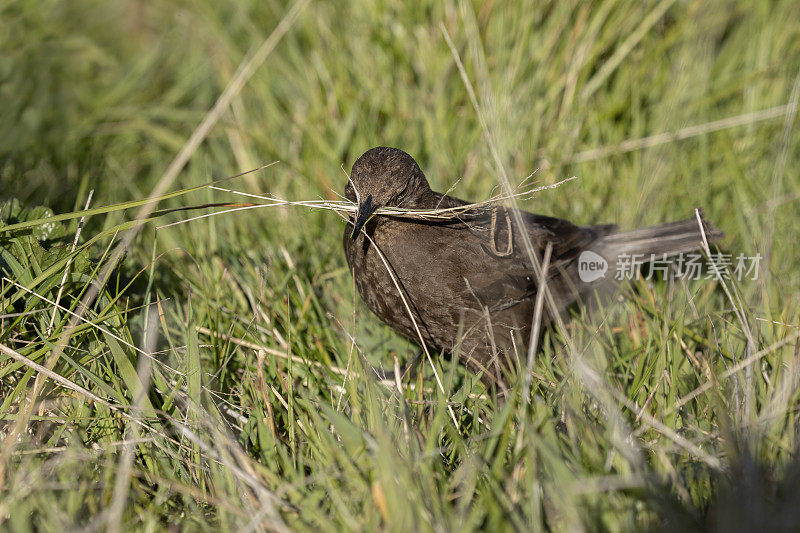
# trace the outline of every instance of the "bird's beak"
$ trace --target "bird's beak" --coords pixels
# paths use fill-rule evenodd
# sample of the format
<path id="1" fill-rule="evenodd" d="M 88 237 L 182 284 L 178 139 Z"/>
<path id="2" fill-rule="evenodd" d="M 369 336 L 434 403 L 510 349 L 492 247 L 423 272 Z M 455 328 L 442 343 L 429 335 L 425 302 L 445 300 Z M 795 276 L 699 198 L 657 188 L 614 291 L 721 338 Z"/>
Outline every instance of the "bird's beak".
<path id="1" fill-rule="evenodd" d="M 359 204 L 355 219 L 354 228 L 350 238 L 355 241 L 362 228 L 370 219 L 378 208 L 378 206 L 372 203 L 372 196 L 368 195 L 365 201 Z"/>

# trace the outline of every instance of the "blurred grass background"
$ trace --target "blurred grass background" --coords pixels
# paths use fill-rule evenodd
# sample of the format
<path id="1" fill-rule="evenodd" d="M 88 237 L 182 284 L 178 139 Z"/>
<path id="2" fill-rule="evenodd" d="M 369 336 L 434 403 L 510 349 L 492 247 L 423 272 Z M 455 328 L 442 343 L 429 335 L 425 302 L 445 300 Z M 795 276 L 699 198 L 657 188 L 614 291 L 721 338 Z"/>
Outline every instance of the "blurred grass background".
<path id="1" fill-rule="evenodd" d="M 436 189 L 477 200 L 488 197 L 499 181 L 486 136 L 443 33 L 452 37 L 508 176 L 519 182 L 532 172 L 541 185 L 577 175 L 578 179 L 520 206 L 584 224 L 615 222 L 625 228 L 689 217 L 698 205 L 727 235 L 722 247 L 731 254 L 764 255 L 758 280 L 735 283 L 742 320 L 717 282 L 636 282 L 625 290 L 629 300 L 597 330 L 577 317 L 567 332 L 549 332 L 536 362 L 533 396 L 494 406 L 471 376 L 442 356 L 436 360 L 446 388 L 438 391 L 426 364 L 423 382 L 405 382 L 401 392 L 375 383 L 372 366 L 391 368 L 417 351 L 373 318 L 355 296 L 341 248 L 341 222 L 334 214 L 297 208 L 248 210 L 161 229 L 155 227 L 184 217 L 173 214 L 146 225 L 89 310 L 78 305 L 110 257 L 134 211 L 119 209 L 87 218 L 74 251 L 77 217 L 44 234 L 0 230 L 3 277 L 0 295 L 0 433 L 0 527 L 12 529 L 496 529 L 621 530 L 716 527 L 719 531 L 796 524 L 798 356 L 800 158 L 796 114 L 800 52 L 800 5 L 793 1 L 418 2 L 309 2 L 191 157 L 170 189 L 189 188 L 278 160 L 279 164 L 228 183 L 237 190 L 295 199 L 336 198 L 356 157 L 374 145 L 398 146 L 414 156 Z M 45 205 L 57 213 L 80 212 L 92 191 L 91 207 L 146 198 L 227 85 L 291 8 L 280 1 L 5 1 L 0 8 L 0 216 L 8 224 L 41 216 L 26 210 Z M 161 203 L 160 208 L 242 199 L 204 188 Z M 69 329 L 70 313 L 53 305 L 54 300 L 92 322 Z M 43 364 L 67 384 L 37 370 L 29 362 Z"/>

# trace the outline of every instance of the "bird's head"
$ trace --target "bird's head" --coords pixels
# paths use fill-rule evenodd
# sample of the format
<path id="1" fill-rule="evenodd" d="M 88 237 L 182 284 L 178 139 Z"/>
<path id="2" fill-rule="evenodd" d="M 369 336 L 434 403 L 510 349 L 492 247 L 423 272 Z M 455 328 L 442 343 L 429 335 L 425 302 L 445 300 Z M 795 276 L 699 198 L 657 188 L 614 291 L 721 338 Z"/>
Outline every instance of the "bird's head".
<path id="1" fill-rule="evenodd" d="M 414 208 L 418 199 L 430 190 L 429 184 L 418 165 L 410 155 L 399 149 L 387 147 L 377 147 L 369 150 L 359 157 L 353 165 L 349 181 L 345 188 L 345 197 L 358 205 L 351 238 L 356 239 L 361 229 L 375 213 L 378 208 L 387 206 L 396 207 Z"/>

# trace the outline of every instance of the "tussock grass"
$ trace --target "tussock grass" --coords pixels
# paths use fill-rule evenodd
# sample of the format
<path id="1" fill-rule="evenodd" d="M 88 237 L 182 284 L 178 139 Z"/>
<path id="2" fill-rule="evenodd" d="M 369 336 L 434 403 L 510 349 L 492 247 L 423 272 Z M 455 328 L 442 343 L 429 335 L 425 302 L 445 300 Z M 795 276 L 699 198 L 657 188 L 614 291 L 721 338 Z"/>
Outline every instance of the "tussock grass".
<path id="1" fill-rule="evenodd" d="M 393 529 L 639 530 L 716 527 L 723 531 L 796 525 L 800 299 L 797 202 L 800 195 L 797 119 L 800 11 L 794 2 L 620 2 L 514 4 L 426 3 L 240 3 L 34 2 L 15 0 L 0 7 L 0 269 L 0 526 L 4 529 Z M 624 301 L 602 311 L 600 322 L 578 313 L 563 326 L 547 330 L 508 402 L 498 407 L 472 374 L 435 352 L 416 377 L 385 382 L 384 371 L 397 369 L 418 350 L 383 326 L 359 303 L 341 251 L 341 213 L 354 209 L 339 198 L 347 178 L 340 169 L 375 144 L 398 146 L 415 156 L 434 188 L 463 198 L 499 200 L 582 224 L 617 222 L 623 229 L 688 217 L 696 205 L 727 234 L 724 251 L 764 256 L 756 280 L 634 281 L 623 286 Z M 285 209 L 252 209 L 180 223 L 182 206 L 228 203 L 230 193 L 210 188 L 211 180 L 281 160 L 223 186 Z M 538 169 L 527 190 L 507 186 L 533 169 Z M 454 216 L 450 213 L 387 213 L 396 216 Z"/>

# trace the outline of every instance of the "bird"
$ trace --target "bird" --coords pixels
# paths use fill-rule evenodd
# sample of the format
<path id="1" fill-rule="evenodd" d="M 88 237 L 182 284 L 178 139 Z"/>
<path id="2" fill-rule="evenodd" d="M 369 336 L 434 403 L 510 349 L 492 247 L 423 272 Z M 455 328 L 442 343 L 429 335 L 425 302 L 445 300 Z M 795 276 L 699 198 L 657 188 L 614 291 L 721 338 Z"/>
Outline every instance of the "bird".
<path id="1" fill-rule="evenodd" d="M 394 147 L 374 147 L 364 153 L 354 162 L 345 187 L 345 198 L 356 205 L 355 213 L 348 215 L 343 237 L 344 254 L 359 294 L 372 313 L 400 335 L 412 341 L 453 355 L 499 395 L 508 395 L 512 377 L 531 340 L 537 295 L 545 286 L 540 317 L 542 328 L 575 303 L 580 304 L 614 283 L 614 270 L 624 258 L 660 256 L 689 252 L 701 248 L 702 236 L 698 217 L 621 233 L 615 224 L 579 226 L 566 220 L 497 205 L 481 206 L 432 190 L 424 173 L 412 156 Z M 398 212 L 441 209 L 455 214 L 451 217 L 429 218 L 398 216 Z M 701 218 L 706 239 L 717 240 L 723 234 Z M 396 208 L 391 215 L 377 212 L 386 207 Z M 547 253 L 547 271 L 540 272 Z"/>

